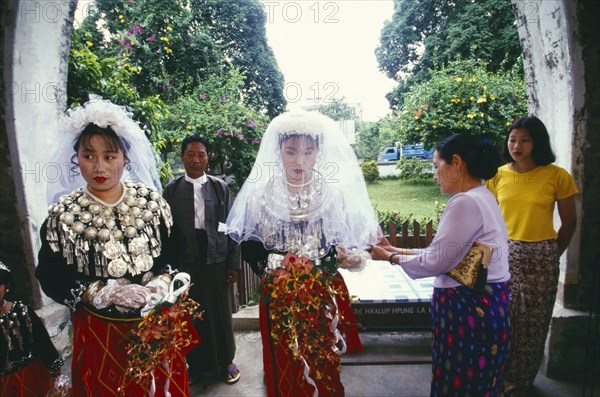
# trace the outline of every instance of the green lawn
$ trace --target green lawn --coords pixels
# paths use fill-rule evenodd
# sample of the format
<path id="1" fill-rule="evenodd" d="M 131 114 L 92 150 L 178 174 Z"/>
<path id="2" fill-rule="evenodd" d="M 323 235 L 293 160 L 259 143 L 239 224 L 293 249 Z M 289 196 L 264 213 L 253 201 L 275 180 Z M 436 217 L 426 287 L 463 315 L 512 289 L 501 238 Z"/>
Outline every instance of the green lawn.
<path id="1" fill-rule="evenodd" d="M 371 184 L 367 185 L 370 199 L 375 208 L 380 211 L 397 211 L 404 219 L 412 214 L 413 219 L 419 220 L 426 219 L 434 219 L 436 216 L 436 200 L 440 205 L 448 202 L 449 196 L 441 194 L 437 185 L 433 180 L 425 182 L 413 183 L 390 179 L 381 180 L 381 179 Z"/>

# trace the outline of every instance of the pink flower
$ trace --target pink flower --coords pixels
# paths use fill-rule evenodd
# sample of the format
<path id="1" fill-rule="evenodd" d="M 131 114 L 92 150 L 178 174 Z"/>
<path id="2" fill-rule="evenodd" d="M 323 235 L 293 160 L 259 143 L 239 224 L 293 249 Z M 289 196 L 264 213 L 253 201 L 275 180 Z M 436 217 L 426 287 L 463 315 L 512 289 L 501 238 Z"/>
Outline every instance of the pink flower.
<path id="1" fill-rule="evenodd" d="M 232 132 L 228 131 L 226 131 L 222 133 L 226 136 L 231 136 L 232 134 Z"/>
<path id="2" fill-rule="evenodd" d="M 244 140 L 244 134 L 240 134 L 236 137 L 240 140 Z"/>
<path id="3" fill-rule="evenodd" d="M 471 315 L 469 315 L 467 319 L 468 325 L 471 329 L 475 328 L 475 320 L 473 316 Z"/>
<path id="4" fill-rule="evenodd" d="M 249 119 L 247 121 L 247 125 L 251 127 L 251 128 L 255 128 L 255 122 L 254 124 L 253 120 Z"/>
<path id="5" fill-rule="evenodd" d="M 132 34 L 136 34 L 143 33 L 143 31 L 144 31 L 142 27 L 138 25 L 135 25 L 132 29 Z"/>
<path id="6" fill-rule="evenodd" d="M 217 136 L 221 136 L 223 133 L 223 131 L 219 129 L 220 130 L 217 130 L 216 134 Z"/>
<path id="7" fill-rule="evenodd" d="M 482 369 L 486 367 L 486 360 L 485 356 L 481 356 L 479 359 L 479 367 Z"/>
<path id="8" fill-rule="evenodd" d="M 253 144 L 260 144 L 261 141 L 260 138 L 255 138 L 250 142 Z"/>
<path id="9" fill-rule="evenodd" d="M 272 275 L 274 276 L 273 282 L 274 284 L 278 284 L 285 285 L 289 279 L 291 275 L 287 270 L 283 269 L 276 269 L 272 271 Z"/>
<path id="10" fill-rule="evenodd" d="M 146 38 L 148 39 L 145 40 L 152 42 L 156 41 L 156 36 L 154 35 L 152 35 Z"/>
<path id="11" fill-rule="evenodd" d="M 200 101 L 204 101 L 206 99 L 206 95 L 204 94 L 199 94 L 198 98 Z"/>
<path id="12" fill-rule="evenodd" d="M 224 104 L 225 103 L 228 101 L 227 98 L 223 97 L 220 98 L 220 103 Z"/>

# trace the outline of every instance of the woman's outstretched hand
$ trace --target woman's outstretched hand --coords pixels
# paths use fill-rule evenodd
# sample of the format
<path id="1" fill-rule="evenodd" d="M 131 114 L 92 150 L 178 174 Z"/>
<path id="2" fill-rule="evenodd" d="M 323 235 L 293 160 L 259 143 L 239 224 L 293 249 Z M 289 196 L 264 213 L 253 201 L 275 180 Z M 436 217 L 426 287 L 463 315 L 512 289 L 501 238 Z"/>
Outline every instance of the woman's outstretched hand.
<path id="1" fill-rule="evenodd" d="M 372 249 L 371 256 L 373 260 L 387 260 L 393 251 L 391 251 L 391 252 L 387 250 L 387 246 L 373 245 L 372 244 Z M 388 241 L 388 245 L 389 247 L 389 243 Z"/>

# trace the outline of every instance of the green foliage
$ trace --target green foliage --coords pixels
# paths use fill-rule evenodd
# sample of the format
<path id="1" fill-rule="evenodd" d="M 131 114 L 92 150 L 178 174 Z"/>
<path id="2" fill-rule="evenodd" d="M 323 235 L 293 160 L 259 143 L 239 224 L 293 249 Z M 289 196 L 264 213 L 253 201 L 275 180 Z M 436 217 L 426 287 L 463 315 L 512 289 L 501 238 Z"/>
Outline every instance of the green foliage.
<path id="1" fill-rule="evenodd" d="M 389 223 L 391 222 L 395 224 L 397 232 L 400 235 L 402 224 L 407 221 L 407 230 L 410 234 L 414 232 L 414 221 L 418 222 L 421 228 L 420 230 L 422 234 L 428 221 L 432 221 L 433 232 L 435 235 L 439 221 L 439 216 L 437 219 L 429 217 L 423 217 L 419 219 L 415 218 L 412 213 L 407 214 L 403 214 L 397 211 L 384 211 L 376 210 L 378 219 L 378 221 L 382 227 L 383 234 L 388 236 L 390 232 Z"/>
<path id="2" fill-rule="evenodd" d="M 359 121 L 357 124 L 357 141 L 355 149 L 358 158 L 367 161 L 375 161 L 379 152 L 379 123 L 371 122 L 363 122 Z"/>
<path id="3" fill-rule="evenodd" d="M 483 60 L 491 71 L 508 70 L 514 65 L 522 52 L 515 22 L 515 17 L 510 0 L 465 0 L 449 1 L 427 0 L 394 0 L 394 17 L 384 25 L 381 33 L 380 44 L 376 51 L 380 69 L 401 84 L 387 97 L 394 109 L 403 103 L 403 94 L 413 85 L 427 80 L 430 69 L 435 69 L 458 58 Z"/>
<path id="4" fill-rule="evenodd" d="M 396 124 L 399 128 L 397 138 L 405 142 L 423 142 L 428 149 L 452 133 L 468 132 L 478 136 L 487 137 L 498 143 L 502 141 L 506 127 L 516 117 L 527 113 L 527 98 L 524 84 L 517 65 L 507 72 L 487 72 L 485 63 L 469 60 L 456 60 L 446 67 L 431 72 L 431 78 L 427 81 L 412 87 L 405 97 L 404 103 L 397 115 Z"/>
<path id="5" fill-rule="evenodd" d="M 214 77 L 203 82 L 194 94 L 184 96 L 168 107 L 172 116 L 162 122 L 161 128 L 167 141 L 166 151 L 172 153 L 171 158 L 172 162 L 178 161 L 180 150 L 180 141 L 188 135 L 193 134 L 205 136 L 211 144 L 208 169 L 211 173 L 235 176 L 232 186 L 234 190 L 239 189 L 250 172 L 255 158 L 262 134 L 268 122 L 267 117 L 252 110 L 242 103 L 239 97 L 239 89 L 243 82 L 243 75 L 236 70 L 232 70 L 226 78 Z"/>
<path id="6" fill-rule="evenodd" d="M 278 67 L 273 53 L 266 40 L 266 15 L 259 0 L 192 0 L 184 1 L 162 0 L 113 0 L 97 2 L 99 12 L 93 16 L 103 23 L 104 32 L 108 32 L 109 41 L 102 44 L 115 52 L 128 55 L 141 70 L 136 83 L 145 95 L 160 93 L 167 102 L 175 101 L 182 95 L 188 95 L 195 91 L 198 82 L 217 75 L 225 76 L 230 67 L 244 71 L 244 84 L 240 89 L 246 104 L 272 116 L 279 114 L 286 107 L 283 92 L 284 79 Z"/>
<path id="7" fill-rule="evenodd" d="M 379 121 L 379 143 L 380 145 L 378 151 L 379 153 L 384 147 L 396 146 L 396 143 L 400 141 L 397 132 L 398 131 L 397 122 L 393 115 L 388 115 Z"/>
<path id="8" fill-rule="evenodd" d="M 431 162 L 423 162 L 416 158 L 407 159 L 402 156 L 399 161 L 396 163 L 396 167 L 401 171 L 399 178 L 405 181 L 419 181 L 430 180 L 432 177 L 430 171 L 432 166 Z"/>
<path id="9" fill-rule="evenodd" d="M 145 128 L 146 134 L 155 148 L 159 152 L 164 149 L 165 141 L 157 125 L 167 116 L 166 106 L 158 95 L 142 97 L 138 91 L 133 86 L 131 82 L 139 72 L 139 68 L 131 64 L 127 57 L 114 57 L 100 58 L 89 49 L 95 45 L 90 41 L 93 37 L 90 33 L 82 29 L 78 29 L 73 33 L 69 64 L 67 94 L 67 102 L 70 108 L 80 105 L 89 100 L 89 94 L 95 94 L 116 104 L 128 107 L 134 115 L 134 119 L 142 123 Z M 171 173 L 165 164 L 161 170 L 161 178 L 164 183 Z"/>
<path id="10" fill-rule="evenodd" d="M 361 165 L 361 169 L 366 182 L 368 183 L 372 183 L 378 179 L 379 175 L 379 171 L 377 165 L 375 161 L 371 161 L 364 163 Z"/>
<path id="11" fill-rule="evenodd" d="M 326 104 L 317 107 L 317 111 L 327 116 L 336 121 L 341 120 L 356 120 L 359 118 L 356 112 L 356 108 L 350 105 L 344 101 L 344 98 L 340 99 L 333 98 L 331 101 Z"/>
<path id="12" fill-rule="evenodd" d="M 192 0 L 192 8 L 198 11 L 195 20 L 208 25 L 208 32 L 212 38 L 223 50 L 224 57 L 231 66 L 238 69 L 244 73 L 244 85 L 242 91 L 245 101 L 248 105 L 273 117 L 281 113 L 285 109 L 286 101 L 283 94 L 284 82 L 283 75 L 280 71 L 273 53 L 267 42 L 266 35 L 266 15 L 262 2 L 258 0 Z"/>

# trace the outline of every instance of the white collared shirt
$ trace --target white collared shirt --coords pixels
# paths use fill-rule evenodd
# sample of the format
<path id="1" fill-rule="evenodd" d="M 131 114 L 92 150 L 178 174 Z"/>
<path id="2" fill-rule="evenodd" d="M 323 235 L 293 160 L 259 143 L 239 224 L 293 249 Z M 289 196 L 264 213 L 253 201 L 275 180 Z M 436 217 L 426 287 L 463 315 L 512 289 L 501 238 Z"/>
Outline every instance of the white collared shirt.
<path id="1" fill-rule="evenodd" d="M 203 184 L 207 182 L 207 175 L 203 174 L 201 177 L 194 179 L 185 174 L 185 180 L 193 184 L 194 192 L 195 224 L 195 229 L 205 229 L 205 208 L 203 196 L 202 192 L 202 188 Z"/>

